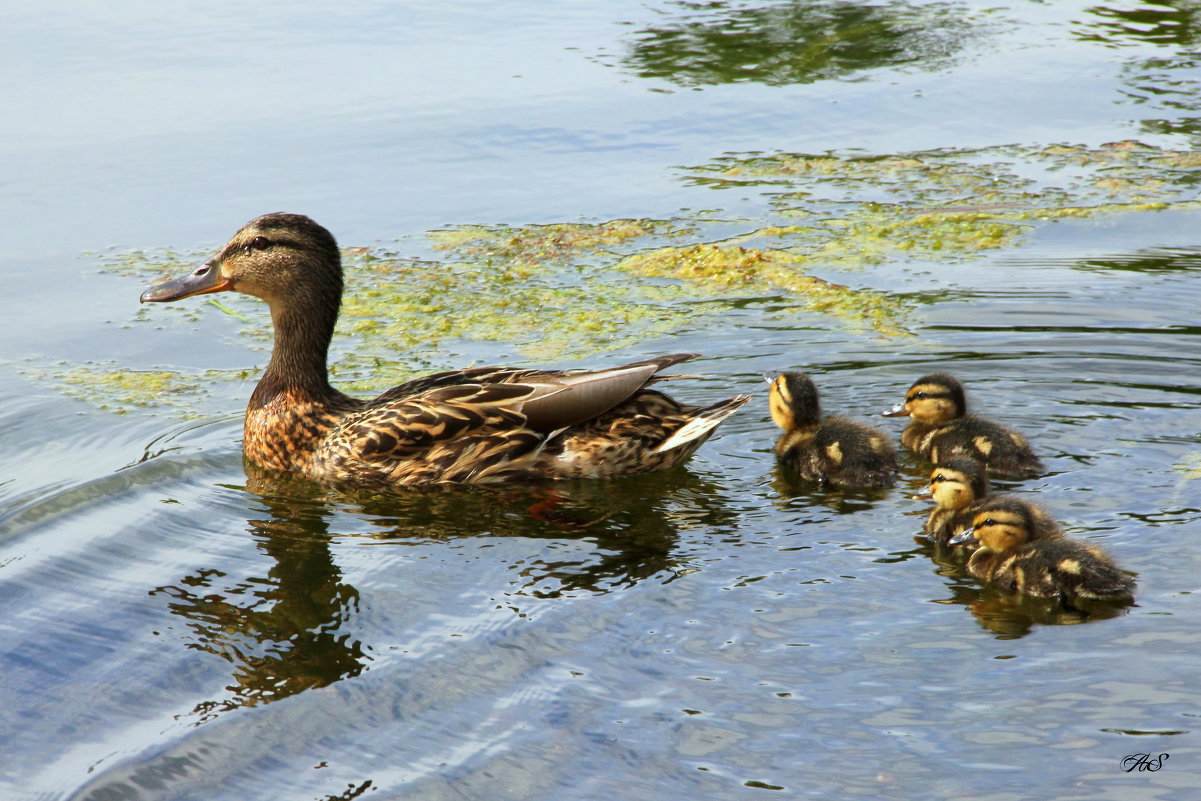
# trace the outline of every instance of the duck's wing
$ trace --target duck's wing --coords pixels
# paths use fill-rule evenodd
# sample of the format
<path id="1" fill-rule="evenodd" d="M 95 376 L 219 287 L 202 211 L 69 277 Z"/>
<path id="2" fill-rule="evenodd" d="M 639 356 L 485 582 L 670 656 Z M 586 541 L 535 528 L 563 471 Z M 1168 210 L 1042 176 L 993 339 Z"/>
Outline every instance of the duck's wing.
<path id="1" fill-rule="evenodd" d="M 344 422 L 334 438 L 337 446 L 366 459 L 403 458 L 436 445 L 471 436 L 531 430 L 540 440 L 545 434 L 594 419 L 634 395 L 661 369 L 693 357 L 697 354 L 674 354 L 602 370 L 553 372 L 514 368 L 482 367 L 443 372 L 410 381 L 384 393 Z"/>
<path id="2" fill-rule="evenodd" d="M 579 424 L 598 417 L 629 398 L 656 378 L 656 372 L 674 364 L 694 357 L 698 354 L 676 354 L 602 370 L 547 373 L 522 379 L 525 384 L 546 387 L 544 391 L 524 402 L 521 407 L 531 429 L 547 432 Z"/>
<path id="3" fill-rule="evenodd" d="M 368 404 L 371 409 L 384 409 L 414 402 L 427 413 L 442 404 L 502 407 L 525 416 L 524 425 L 537 431 L 546 432 L 578 424 L 597 417 L 630 397 L 648 383 L 672 376 L 655 376 L 658 372 L 677 363 L 697 357 L 696 353 L 682 353 L 658 357 L 602 370 L 554 371 L 499 367 L 479 367 L 441 372 L 408 381 L 384 393 Z M 491 390 L 501 386 L 511 389 Z"/>
<path id="4" fill-rule="evenodd" d="M 560 389 L 544 385 L 500 383 L 496 384 L 457 384 L 436 388 L 398 399 L 379 397 L 366 408 L 350 416 L 329 439 L 329 447 L 368 461 L 411 458 L 440 444 L 501 431 L 525 431 L 539 440 L 542 435 L 530 431 L 522 407 L 524 403 Z"/>

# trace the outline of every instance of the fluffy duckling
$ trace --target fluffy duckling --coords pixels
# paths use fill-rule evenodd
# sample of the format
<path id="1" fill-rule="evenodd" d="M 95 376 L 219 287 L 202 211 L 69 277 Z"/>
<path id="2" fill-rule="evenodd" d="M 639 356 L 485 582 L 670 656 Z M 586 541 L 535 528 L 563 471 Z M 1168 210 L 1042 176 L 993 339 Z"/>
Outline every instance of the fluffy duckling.
<path id="1" fill-rule="evenodd" d="M 970 527 L 972 520 L 972 507 L 988 495 L 989 489 L 986 469 L 976 460 L 960 457 L 948 461 L 935 467 L 930 476 L 930 483 L 915 495 L 914 499 L 934 499 L 935 507 L 928 516 L 925 527 L 926 533 L 937 542 L 945 545 L 952 536 Z"/>
<path id="2" fill-rule="evenodd" d="M 915 495 L 916 499 L 933 499 L 936 505 L 927 519 L 925 532 L 937 542 L 945 546 L 950 538 L 971 526 L 976 508 L 989 496 L 990 489 L 986 468 L 975 460 L 964 457 L 957 457 L 940 464 L 931 472 L 929 484 Z M 1062 535 L 1057 523 L 1042 507 L 1023 501 L 1032 514 L 1037 538 L 1051 538 Z"/>
<path id="3" fill-rule="evenodd" d="M 1014 498 L 998 497 L 983 501 L 975 510 L 971 527 L 951 538 L 949 545 L 980 543 L 966 565 L 970 573 L 1003 589 L 1029 595 L 1067 600 L 1077 598 L 1131 602 L 1134 584 L 1133 580 L 1117 568 L 1099 547 L 1061 537 L 1040 537 L 1035 515 L 1027 504 Z"/>
<path id="4" fill-rule="evenodd" d="M 885 433 L 869 425 L 834 416 L 822 421 L 817 388 L 807 374 L 796 372 L 782 374 L 770 381 L 769 406 L 773 421 L 785 432 L 776 443 L 775 451 L 779 460 L 796 470 L 804 478 L 834 485 L 870 487 L 888 487 L 893 485 L 896 472 L 895 449 Z"/>
<path id="5" fill-rule="evenodd" d="M 945 373 L 935 373 L 920 378 L 909 388 L 904 401 L 882 413 L 886 417 L 910 417 L 910 422 L 902 434 L 901 441 L 908 448 L 933 462 L 942 462 L 958 456 L 966 456 L 982 462 L 991 473 L 1012 477 L 1030 477 L 1044 473 L 1044 467 L 1022 435 L 1004 426 L 974 415 L 968 415 L 963 387 L 957 379 Z"/>

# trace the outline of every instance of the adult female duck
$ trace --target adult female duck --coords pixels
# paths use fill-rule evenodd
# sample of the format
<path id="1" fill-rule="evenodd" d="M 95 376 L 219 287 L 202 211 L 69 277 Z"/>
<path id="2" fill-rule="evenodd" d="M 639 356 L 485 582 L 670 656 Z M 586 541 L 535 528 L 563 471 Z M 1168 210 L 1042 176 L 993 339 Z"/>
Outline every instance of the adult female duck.
<path id="1" fill-rule="evenodd" d="M 682 463 L 709 437 L 720 422 L 750 398 L 742 394 L 703 408 L 683 404 L 646 387 L 660 377 L 657 372 L 697 354 L 675 354 L 596 371 L 550 371 L 496 367 L 476 367 L 439 373 L 405 382 L 372 400 L 353 399 L 330 386 L 326 356 L 341 303 L 344 279 L 336 239 L 323 227 L 303 215 L 276 213 L 259 217 L 243 226 L 211 261 L 189 274 L 144 291 L 141 302 L 168 302 L 211 292 L 234 291 L 256 296 L 269 304 L 274 330 L 272 358 L 249 400 L 244 429 L 244 452 L 250 459 L 268 468 L 333 482 L 414 486 L 448 483 L 492 483 L 537 477 L 601 477 L 663 469 Z"/>

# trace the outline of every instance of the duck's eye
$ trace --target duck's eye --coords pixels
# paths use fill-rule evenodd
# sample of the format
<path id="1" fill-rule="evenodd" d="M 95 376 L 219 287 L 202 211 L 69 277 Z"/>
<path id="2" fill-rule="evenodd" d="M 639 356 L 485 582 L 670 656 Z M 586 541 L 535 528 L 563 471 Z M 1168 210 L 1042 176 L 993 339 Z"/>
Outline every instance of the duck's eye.
<path id="1" fill-rule="evenodd" d="M 928 395 L 924 392 L 919 391 L 915 393 L 910 396 L 910 400 L 925 399 Z"/>
<path id="2" fill-rule="evenodd" d="M 256 236 L 250 243 L 243 248 L 244 252 L 248 254 L 253 250 L 265 250 L 271 246 L 271 242 L 264 236 Z"/>
<path id="3" fill-rule="evenodd" d="M 991 518 L 987 518 L 981 523 L 976 527 L 980 527 L 991 526 L 996 525 L 996 521 Z"/>
<path id="4" fill-rule="evenodd" d="M 932 482 L 943 482 L 947 480 L 942 474 L 937 474 L 932 480 Z"/>

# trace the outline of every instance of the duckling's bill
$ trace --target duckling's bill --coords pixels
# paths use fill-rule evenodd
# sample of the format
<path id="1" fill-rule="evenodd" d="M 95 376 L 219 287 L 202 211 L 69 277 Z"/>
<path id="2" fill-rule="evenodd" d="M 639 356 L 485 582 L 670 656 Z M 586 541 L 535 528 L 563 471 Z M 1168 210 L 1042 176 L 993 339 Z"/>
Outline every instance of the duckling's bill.
<path id="1" fill-rule="evenodd" d="M 883 417 L 908 417 L 910 414 L 906 407 L 906 402 L 901 402 L 880 413 Z"/>
<path id="2" fill-rule="evenodd" d="M 971 527 L 954 536 L 948 541 L 948 545 L 953 546 L 967 544 L 971 544 L 977 542 L 975 535 L 975 527 Z"/>
<path id="3" fill-rule="evenodd" d="M 169 302 L 203 294 L 232 290 L 233 286 L 232 280 L 222 275 L 217 265 L 207 264 L 190 273 L 159 284 L 143 292 L 140 297 L 140 302 Z"/>

